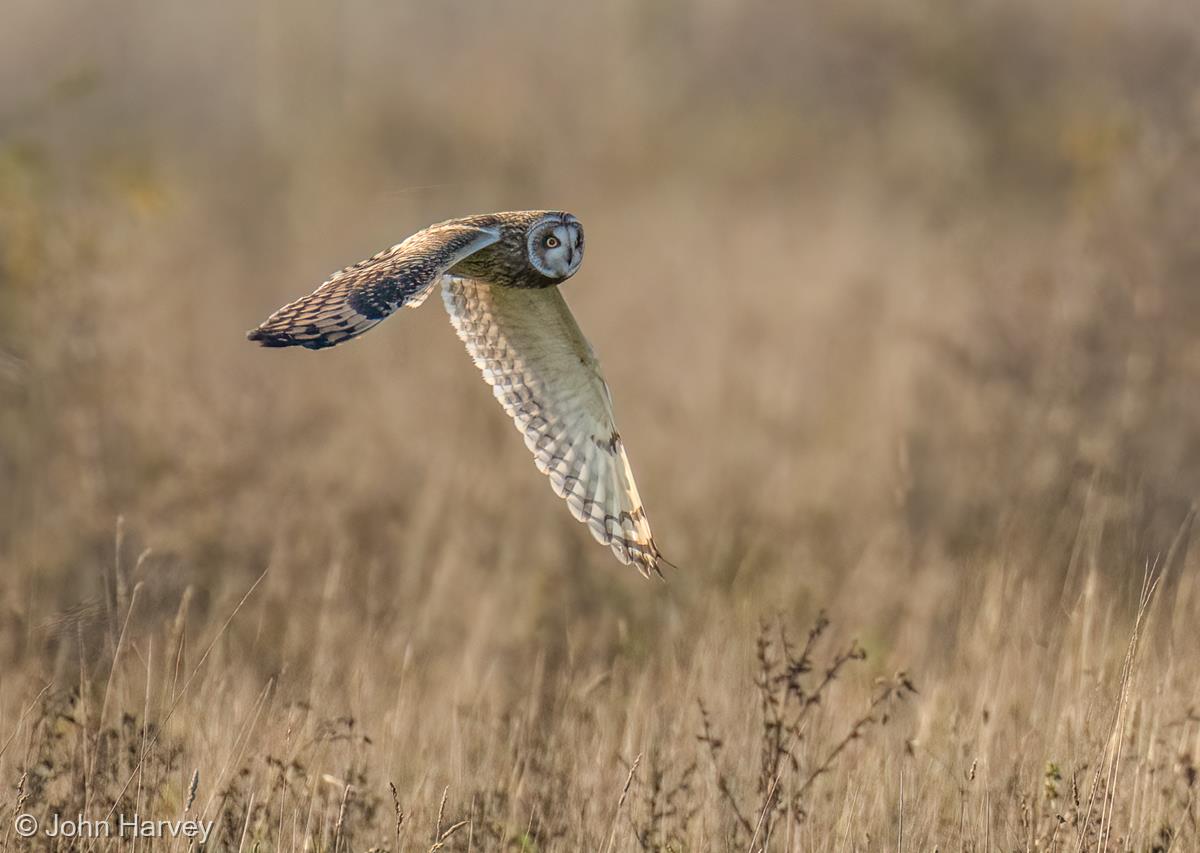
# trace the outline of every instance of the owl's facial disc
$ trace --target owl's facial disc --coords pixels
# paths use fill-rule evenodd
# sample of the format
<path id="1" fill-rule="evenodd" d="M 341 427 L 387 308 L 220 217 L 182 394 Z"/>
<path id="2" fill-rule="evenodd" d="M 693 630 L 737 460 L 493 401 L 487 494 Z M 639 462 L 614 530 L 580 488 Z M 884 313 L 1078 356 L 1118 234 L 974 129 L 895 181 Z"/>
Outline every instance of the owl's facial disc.
<path id="1" fill-rule="evenodd" d="M 565 280 L 575 273 L 579 267 L 583 257 L 583 233 L 581 224 L 570 214 L 545 217 L 530 228 L 527 240 L 528 257 L 532 265 L 544 276 L 558 280 Z"/>

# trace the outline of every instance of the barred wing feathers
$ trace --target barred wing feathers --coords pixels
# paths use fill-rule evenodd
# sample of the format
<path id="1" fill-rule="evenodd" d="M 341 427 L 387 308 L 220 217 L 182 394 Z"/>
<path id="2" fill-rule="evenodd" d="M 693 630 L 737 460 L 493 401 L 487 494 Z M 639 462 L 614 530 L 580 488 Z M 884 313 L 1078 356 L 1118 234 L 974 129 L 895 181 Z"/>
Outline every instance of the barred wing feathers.
<path id="1" fill-rule="evenodd" d="M 615 426 L 611 398 L 594 353 L 576 323 L 557 286 L 535 289 L 496 287 L 480 281 L 447 275 L 443 279 L 443 298 L 454 327 L 500 403 L 521 432 L 539 470 L 548 475 L 555 493 L 565 499 L 574 517 L 585 523 L 596 540 L 610 547 L 620 562 L 633 565 L 644 575 L 661 574 L 662 557 L 654 541 L 623 444 Z"/>
<path id="2" fill-rule="evenodd" d="M 424 301 L 445 271 L 466 257 L 497 241 L 500 234 L 494 229 L 445 222 L 423 230 L 387 250 L 336 273 L 311 294 L 277 310 L 257 328 L 247 333 L 249 339 L 267 347 L 300 346 L 315 350 L 335 346 L 370 329 L 401 307 L 416 307 Z"/>

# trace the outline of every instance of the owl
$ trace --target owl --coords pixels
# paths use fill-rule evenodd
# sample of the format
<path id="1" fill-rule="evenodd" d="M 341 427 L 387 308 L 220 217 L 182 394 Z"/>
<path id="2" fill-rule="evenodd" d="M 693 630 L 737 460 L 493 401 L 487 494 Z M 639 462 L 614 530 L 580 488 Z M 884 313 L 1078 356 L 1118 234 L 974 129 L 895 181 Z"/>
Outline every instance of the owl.
<path id="1" fill-rule="evenodd" d="M 298 346 L 316 350 L 336 346 L 369 330 L 400 308 L 418 307 L 441 282 L 444 304 L 454 328 L 501 406 L 521 433 L 539 471 L 548 476 L 554 491 L 600 543 L 608 545 L 621 563 L 634 565 L 644 576 L 660 573 L 665 561 L 655 543 L 622 440 L 615 426 L 612 399 L 595 354 L 568 308 L 559 287 L 579 269 L 585 249 L 581 222 L 566 212 L 528 211 L 471 216 L 430 226 L 389 249 L 334 274 L 311 294 L 278 309 L 247 337 L 266 347 Z"/>

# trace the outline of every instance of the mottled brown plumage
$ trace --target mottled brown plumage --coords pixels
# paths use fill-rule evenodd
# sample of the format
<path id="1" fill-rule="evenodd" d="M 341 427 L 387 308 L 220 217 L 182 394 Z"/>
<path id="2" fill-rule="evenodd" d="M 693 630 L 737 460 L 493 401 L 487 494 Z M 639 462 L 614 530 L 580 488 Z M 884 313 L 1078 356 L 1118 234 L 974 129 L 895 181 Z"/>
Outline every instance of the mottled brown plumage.
<path id="1" fill-rule="evenodd" d="M 312 349 L 331 347 L 364 332 L 401 307 L 415 307 L 422 303 L 447 269 L 466 256 L 500 240 L 501 234 L 497 227 L 479 226 L 463 221 L 450 221 L 433 226 L 370 258 L 339 271 L 310 295 L 280 308 L 258 327 L 247 334 L 249 339 L 270 347 L 301 346 Z"/>
<path id="2" fill-rule="evenodd" d="M 549 477 L 554 490 L 598 541 L 609 546 L 622 563 L 633 564 L 642 574 L 660 573 L 664 560 L 655 543 L 613 415 L 611 396 L 594 354 L 567 307 L 557 286 L 575 273 L 583 257 L 583 228 L 576 219 L 565 212 L 525 211 L 467 217 L 433 225 L 372 258 L 338 272 L 313 293 L 276 311 L 247 337 L 269 347 L 328 348 L 363 333 L 397 309 L 419 305 L 439 281 L 443 281 L 443 301 L 456 330 L 493 392 L 524 438 L 539 470 Z"/>
<path id="3" fill-rule="evenodd" d="M 549 217 L 560 222 L 575 221 L 570 215 L 562 212 L 529 211 L 471 217 L 453 221 L 483 229 L 496 229 L 500 235 L 498 240 L 465 257 L 449 270 L 451 274 L 464 278 L 471 278 L 507 287 L 524 288 L 542 288 L 557 285 L 568 277 L 552 277 L 544 274 L 531 264 L 527 248 L 527 237 L 530 226 Z M 579 250 L 582 254 L 582 228 L 579 232 Z"/>

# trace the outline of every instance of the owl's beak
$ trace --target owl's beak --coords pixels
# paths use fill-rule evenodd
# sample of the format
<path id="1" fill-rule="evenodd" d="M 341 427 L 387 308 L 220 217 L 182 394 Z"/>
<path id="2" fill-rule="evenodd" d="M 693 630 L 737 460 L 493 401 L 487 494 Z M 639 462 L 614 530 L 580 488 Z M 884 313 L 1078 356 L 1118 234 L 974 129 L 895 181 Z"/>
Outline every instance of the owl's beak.
<path id="1" fill-rule="evenodd" d="M 567 244 L 568 265 L 568 269 L 574 264 L 575 250 L 574 246 L 571 244 Z"/>

